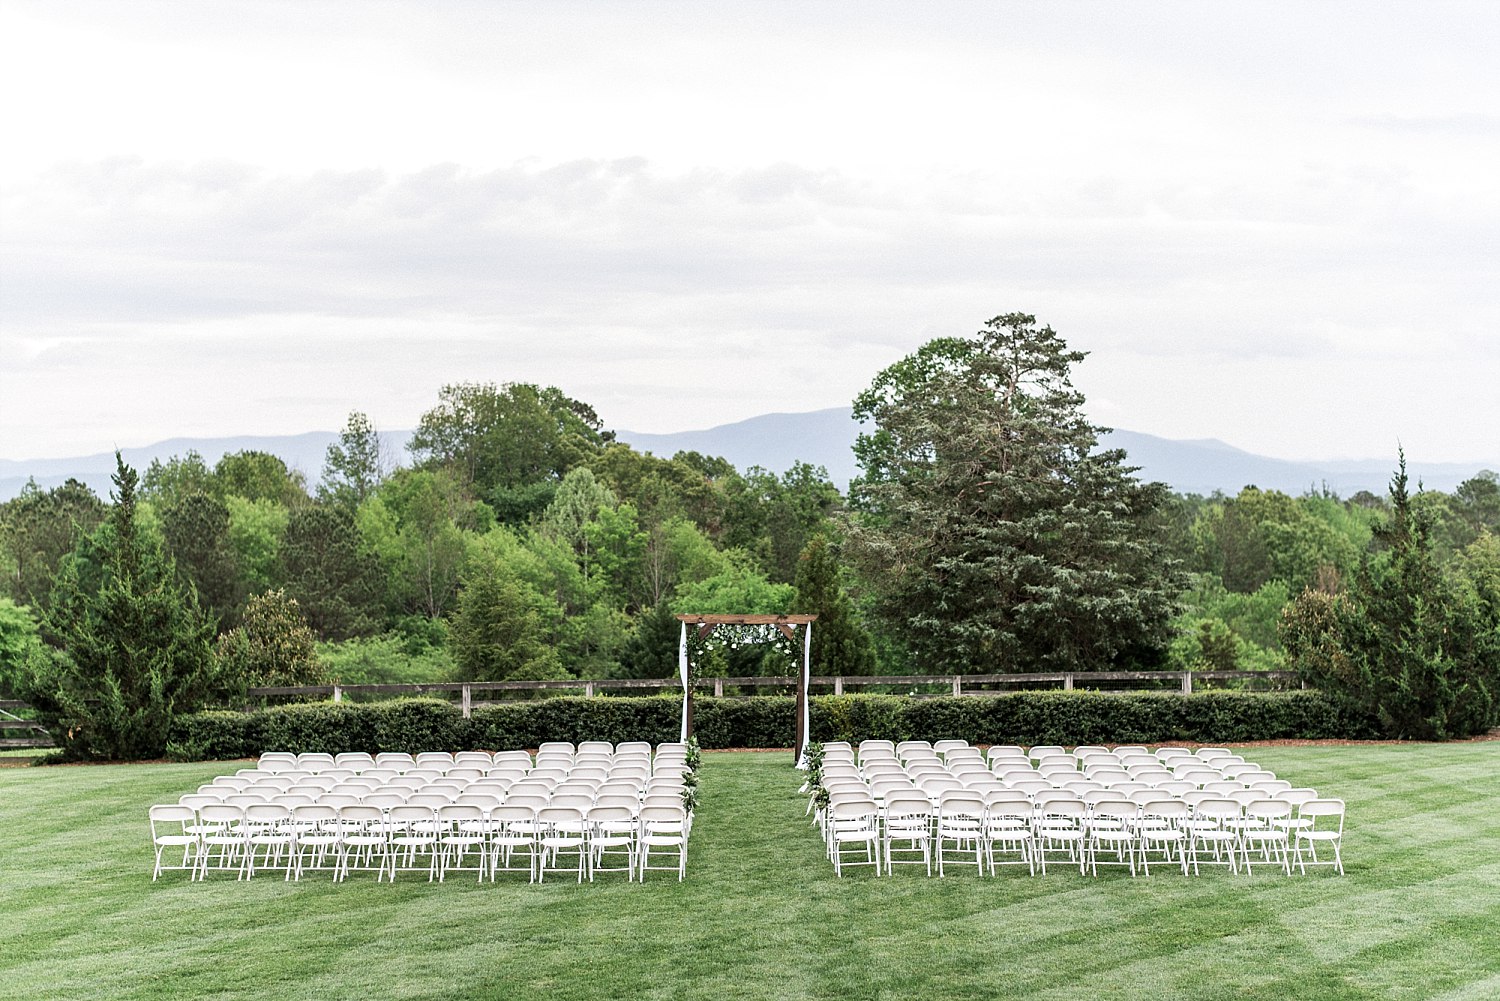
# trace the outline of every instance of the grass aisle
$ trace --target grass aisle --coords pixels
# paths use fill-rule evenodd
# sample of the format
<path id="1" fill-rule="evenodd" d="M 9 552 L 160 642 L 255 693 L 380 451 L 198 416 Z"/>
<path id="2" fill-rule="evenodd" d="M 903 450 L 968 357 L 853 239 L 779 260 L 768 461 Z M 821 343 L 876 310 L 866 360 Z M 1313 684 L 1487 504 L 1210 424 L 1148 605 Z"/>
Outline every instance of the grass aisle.
<path id="1" fill-rule="evenodd" d="M 805 817 L 787 752 L 706 754 L 687 882 L 656 872 L 644 887 L 612 879 L 581 887 L 569 882 L 431 885 L 407 874 L 393 887 L 359 875 L 335 887 L 324 873 L 292 886 L 275 877 L 191 885 L 177 872 L 151 884 L 145 806 L 170 801 L 232 765 L 163 765 L 4 770 L 0 779 L 0 997 L 91 999 L 229 998 L 888 999 L 1419 999 L 1474 1001 L 1500 996 L 1500 744 L 1252 749 L 1248 758 L 1349 801 L 1348 877 L 1206 874 L 1187 880 L 1166 870 L 1142 880 L 1114 870 L 1096 879 L 1056 870 L 1037 880 L 1012 871 L 992 880 L 965 873 L 930 879 L 910 869 L 877 879 L 866 870 L 836 880 Z"/>

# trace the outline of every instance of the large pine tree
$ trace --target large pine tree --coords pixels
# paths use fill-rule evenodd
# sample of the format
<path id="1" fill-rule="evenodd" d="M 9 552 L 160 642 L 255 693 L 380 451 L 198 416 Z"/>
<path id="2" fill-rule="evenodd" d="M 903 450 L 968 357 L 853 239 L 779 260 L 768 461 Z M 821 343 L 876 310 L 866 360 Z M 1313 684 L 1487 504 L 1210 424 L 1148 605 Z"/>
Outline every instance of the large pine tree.
<path id="1" fill-rule="evenodd" d="M 105 523 L 84 539 L 63 565 L 41 624 L 43 637 L 51 649 L 45 658 L 36 658 L 25 679 L 24 698 L 33 705 L 67 757 L 78 759 L 138 759 L 162 756 L 173 715 L 200 709 L 216 688 L 210 645 L 213 627 L 200 609 L 194 589 L 182 585 L 158 538 L 139 522 L 136 497 L 137 473 L 117 457 L 114 504 Z"/>
<path id="2" fill-rule="evenodd" d="M 851 488 L 855 509 L 845 550 L 874 591 L 875 609 L 911 650 L 920 671 L 970 673 L 1105 669 L 1156 661 L 1168 638 L 1168 623 L 1180 585 L 1175 565 L 1148 526 L 1169 493 L 1164 484 L 1138 482 L 1122 451 L 1099 448 L 1097 428 L 1081 413 L 1085 397 L 1070 384 L 1070 367 L 1086 357 L 1027 314 L 1008 314 L 991 319 L 974 337 L 937 339 L 884 371 L 855 402 L 855 417 L 875 427 L 854 448 L 864 472 Z"/>

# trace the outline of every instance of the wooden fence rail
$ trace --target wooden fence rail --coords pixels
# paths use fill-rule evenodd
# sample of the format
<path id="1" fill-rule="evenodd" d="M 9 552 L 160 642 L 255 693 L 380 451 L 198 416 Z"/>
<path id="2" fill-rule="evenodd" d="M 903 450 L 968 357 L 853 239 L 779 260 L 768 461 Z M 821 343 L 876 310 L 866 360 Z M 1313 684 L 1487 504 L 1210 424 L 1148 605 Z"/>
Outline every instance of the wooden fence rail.
<path id="1" fill-rule="evenodd" d="M 1189 696 L 1201 682 L 1226 682 L 1278 687 L 1304 687 L 1295 671 L 1215 671 L 1193 672 L 1149 671 L 1145 672 L 1068 672 L 968 675 L 814 676 L 809 679 L 811 688 L 840 695 L 868 687 L 899 687 L 921 697 L 938 693 L 917 691 L 939 687 L 955 697 L 995 694 L 995 687 L 1058 687 L 1066 691 L 1098 688 L 1109 682 L 1108 691 L 1162 690 L 1162 681 L 1171 683 L 1168 690 Z M 677 678 L 650 679 L 589 679 L 542 681 L 458 682 L 415 684 L 367 684 L 253 688 L 247 692 L 252 698 L 323 696 L 341 703 L 346 697 L 369 696 L 457 695 L 465 716 L 490 693 L 521 692 L 580 692 L 589 698 L 613 691 L 681 691 Z M 795 688 L 796 676 L 703 677 L 693 680 L 693 690 L 724 698 L 727 689 Z"/>

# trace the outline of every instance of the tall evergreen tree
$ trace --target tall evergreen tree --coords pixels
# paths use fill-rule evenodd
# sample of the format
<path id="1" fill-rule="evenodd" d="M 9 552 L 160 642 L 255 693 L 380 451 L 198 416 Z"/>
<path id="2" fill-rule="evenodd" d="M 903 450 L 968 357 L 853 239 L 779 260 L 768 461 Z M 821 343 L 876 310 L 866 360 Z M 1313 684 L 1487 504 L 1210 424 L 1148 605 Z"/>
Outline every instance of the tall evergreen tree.
<path id="1" fill-rule="evenodd" d="M 31 703 L 65 755 L 75 759 L 135 759 L 157 757 L 164 752 L 173 714 L 200 709 L 218 688 L 209 644 L 214 630 L 198 606 L 196 591 L 181 584 L 159 541 L 137 518 L 137 474 L 117 456 L 114 503 L 106 522 L 83 540 L 63 565 L 41 625 L 50 656 L 36 659 L 23 679 L 24 698 Z"/>
<path id="2" fill-rule="evenodd" d="M 1139 483 L 1122 450 L 1098 448 L 1098 429 L 1082 413 L 1084 398 L 1069 382 L 1070 367 L 1086 357 L 1027 314 L 1009 314 L 991 319 L 974 337 L 936 339 L 884 371 L 855 402 L 855 418 L 874 425 L 854 446 L 864 474 L 850 490 L 855 510 L 845 550 L 874 592 L 876 611 L 901 633 L 922 669 L 937 671 L 1095 670 L 1158 660 L 1167 642 L 1168 623 L 1181 582 L 1174 563 L 1146 525 L 1167 496 L 1166 485 Z"/>
<path id="3" fill-rule="evenodd" d="M 1430 513 L 1409 494 L 1404 454 L 1390 488 L 1389 520 L 1375 527 L 1375 541 L 1382 551 L 1364 559 L 1345 594 L 1330 596 L 1308 589 L 1284 614 L 1282 636 L 1292 661 L 1314 685 L 1350 698 L 1377 716 L 1388 735 L 1402 739 L 1442 739 L 1481 733 L 1493 723 L 1500 684 L 1500 646 L 1494 639 L 1495 623 L 1472 592 L 1447 575 L 1435 559 Z"/>
<path id="4" fill-rule="evenodd" d="M 363 550 L 351 512 L 324 504 L 310 504 L 291 511 L 279 556 L 286 593 L 296 599 L 314 632 L 324 639 L 341 639 L 377 632 L 383 612 L 378 560 Z"/>
<path id="5" fill-rule="evenodd" d="M 812 537 L 800 553 L 795 579 L 796 596 L 792 608 L 799 613 L 817 615 L 811 652 L 812 674 L 852 676 L 873 674 L 875 665 L 874 648 L 870 635 L 857 623 L 853 607 L 839 580 L 839 565 L 834 548 L 826 536 L 820 534 Z"/>
<path id="6" fill-rule="evenodd" d="M 232 625 L 237 617 L 242 596 L 239 573 L 229 539 L 230 515 L 228 505 L 217 496 L 194 490 L 174 497 L 160 513 L 163 537 L 168 551 L 180 576 L 194 586 L 208 613 L 224 626 Z"/>

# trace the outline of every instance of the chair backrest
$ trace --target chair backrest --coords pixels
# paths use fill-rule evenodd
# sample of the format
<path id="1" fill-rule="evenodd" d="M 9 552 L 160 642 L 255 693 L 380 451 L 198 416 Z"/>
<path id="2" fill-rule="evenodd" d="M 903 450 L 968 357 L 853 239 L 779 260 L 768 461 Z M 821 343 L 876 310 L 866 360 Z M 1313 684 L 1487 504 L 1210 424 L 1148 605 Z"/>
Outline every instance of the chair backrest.
<path id="1" fill-rule="evenodd" d="M 451 802 L 438 807 L 437 816 L 440 821 L 449 822 L 473 821 L 482 820 L 485 815 L 485 808 L 479 804 Z"/>
<path id="2" fill-rule="evenodd" d="M 585 811 L 578 807 L 550 805 L 537 811 L 536 818 L 538 823 L 546 825 L 554 829 L 575 830 L 581 830 L 585 822 Z"/>
<path id="3" fill-rule="evenodd" d="M 1264 821 L 1290 818 L 1293 812 L 1293 805 L 1278 799 L 1261 798 L 1248 801 L 1244 806 L 1246 817 Z"/>
<path id="4" fill-rule="evenodd" d="M 1052 818 L 1062 818 L 1070 820 L 1079 820 L 1087 817 L 1088 807 L 1079 799 L 1054 799 L 1036 803 L 1036 814 L 1043 819 Z"/>
<path id="5" fill-rule="evenodd" d="M 538 748 L 538 754 L 553 752 L 554 753 L 565 753 L 568 757 L 572 757 L 576 753 L 576 749 L 573 743 L 564 741 L 551 741 L 541 743 Z"/>
<path id="6" fill-rule="evenodd" d="M 680 806 L 675 808 L 667 806 L 648 806 L 641 809 L 640 817 L 643 829 L 656 832 L 682 831 L 686 824 L 686 812 Z"/>
<path id="7" fill-rule="evenodd" d="M 1180 800 L 1174 799 L 1156 799 L 1141 803 L 1141 814 L 1143 818 L 1154 818 L 1178 823 L 1187 819 L 1191 815 L 1192 811 L 1188 804 Z"/>
<path id="8" fill-rule="evenodd" d="M 1329 798 L 1310 800 L 1301 804 L 1298 809 L 1299 816 L 1310 818 L 1337 818 L 1339 828 L 1341 829 L 1345 812 L 1345 805 L 1344 800 Z"/>
<path id="9" fill-rule="evenodd" d="M 373 792 L 366 795 L 363 800 L 363 804 L 380 809 L 391 809 L 406 802 L 406 793 L 389 789 L 389 791 Z"/>
<path id="10" fill-rule="evenodd" d="M 603 793 L 594 800 L 594 807 L 628 808 L 633 814 L 639 811 L 641 800 L 638 795 L 625 793 Z"/>
<path id="11" fill-rule="evenodd" d="M 1225 798 L 1208 798 L 1197 803 L 1194 809 L 1198 816 L 1205 819 L 1221 821 L 1240 818 L 1244 814 L 1241 805 L 1233 800 Z"/>
<path id="12" fill-rule="evenodd" d="M 490 810 L 489 817 L 490 821 L 503 827 L 514 823 L 534 820 L 536 813 L 536 809 L 526 804 L 507 802 Z"/>
<path id="13" fill-rule="evenodd" d="M 616 827 L 635 822 L 638 816 L 637 811 L 624 806 L 602 805 L 596 804 L 587 811 L 586 818 L 589 823 L 596 826 L 607 825 Z"/>
<path id="14" fill-rule="evenodd" d="M 290 810 L 300 806 L 315 804 L 316 799 L 313 795 L 298 793 L 285 793 L 273 797 L 271 802 L 276 805 L 282 806 Z"/>
<path id="15" fill-rule="evenodd" d="M 1071 789 L 1048 788 L 1036 792 L 1032 797 L 1034 803 L 1040 808 L 1056 802 L 1070 802 L 1082 804 L 1081 794 Z"/>
<path id="16" fill-rule="evenodd" d="M 375 755 L 375 762 L 377 766 L 394 767 L 400 769 L 409 768 L 415 763 L 411 755 L 403 752 L 380 752 Z"/>
<path id="17" fill-rule="evenodd" d="M 1133 820 L 1139 815 L 1140 809 L 1135 803 L 1125 799 L 1113 798 L 1102 800 L 1089 804 L 1091 814 L 1098 818 Z"/>
<path id="18" fill-rule="evenodd" d="M 292 820 L 299 824 L 312 824 L 321 825 L 333 822 L 338 816 L 337 809 L 331 805 L 320 803 L 309 803 L 292 807 Z"/>
<path id="19" fill-rule="evenodd" d="M 388 813 L 390 821 L 394 824 L 408 824 L 433 820 L 435 816 L 434 807 L 408 803 L 391 807 Z"/>
<path id="20" fill-rule="evenodd" d="M 246 824 L 252 826 L 262 826 L 283 823 L 291 817 L 291 811 L 289 807 L 275 803 L 260 803 L 247 806 L 244 810 L 243 819 Z"/>
<path id="21" fill-rule="evenodd" d="M 148 816 L 153 823 L 170 823 L 184 824 L 194 822 L 197 818 L 197 811 L 188 805 L 180 804 L 162 804 L 149 807 Z"/>
<path id="22" fill-rule="evenodd" d="M 531 754 L 524 750 L 496 751 L 493 756 L 495 766 L 514 764 L 520 765 L 524 770 L 528 770 L 532 767 L 533 761 Z"/>
<path id="23" fill-rule="evenodd" d="M 930 813 L 931 809 L 931 802 L 925 793 L 914 788 L 893 789 L 886 792 L 884 796 L 885 807 L 887 811 L 910 808 Z"/>
<path id="24" fill-rule="evenodd" d="M 493 763 L 493 757 L 490 753 L 483 751 L 462 751 L 454 754 L 453 758 L 455 765 L 469 765 L 476 766 L 482 769 L 488 769 Z"/>
<path id="25" fill-rule="evenodd" d="M 338 807 L 338 817 L 341 823 L 347 826 L 355 826 L 367 829 L 370 825 L 382 822 L 385 816 L 385 811 L 377 806 L 366 804 L 349 804 Z"/>
<path id="26" fill-rule="evenodd" d="M 243 820 L 244 808 L 238 805 L 227 803 L 222 804 L 211 804 L 201 807 L 198 812 L 200 820 L 203 824 L 227 827 Z"/>
<path id="27" fill-rule="evenodd" d="M 476 792 L 470 791 L 462 794 L 453 801 L 457 804 L 477 806 L 486 812 L 503 803 L 504 796 L 496 792 Z"/>

